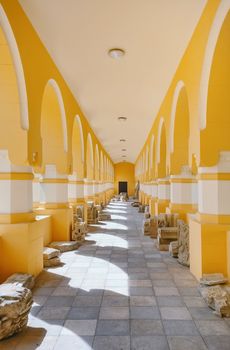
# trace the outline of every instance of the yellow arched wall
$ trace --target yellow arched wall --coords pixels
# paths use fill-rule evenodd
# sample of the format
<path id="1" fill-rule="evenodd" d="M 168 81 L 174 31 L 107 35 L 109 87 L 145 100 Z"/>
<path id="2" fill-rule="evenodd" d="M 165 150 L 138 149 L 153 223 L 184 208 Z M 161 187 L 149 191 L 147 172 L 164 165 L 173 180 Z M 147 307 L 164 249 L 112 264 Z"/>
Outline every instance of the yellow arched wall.
<path id="1" fill-rule="evenodd" d="M 193 169 L 200 165 L 204 166 L 212 163 L 216 164 L 216 154 L 211 152 L 207 155 L 207 147 L 203 153 L 201 143 L 204 131 L 200 131 L 200 111 L 199 106 L 200 90 L 201 74 L 203 66 L 203 60 L 210 31 L 220 0 L 209 0 L 205 8 L 186 50 L 176 71 L 168 90 L 156 116 L 154 116 L 154 122 L 144 145 L 135 163 L 145 154 L 147 145 L 150 148 L 152 135 L 154 135 L 156 141 L 158 137 L 158 127 L 160 119 L 163 117 L 165 123 L 167 152 L 166 153 L 166 164 L 170 174 L 172 174 L 172 170 L 170 168 L 170 131 L 172 104 L 174 93 L 177 85 L 179 81 L 183 81 L 187 92 L 189 116 L 189 151 L 188 158 L 189 164 Z M 183 128 L 181 127 L 181 133 L 183 132 Z M 155 152 L 157 152 L 157 147 L 155 147 Z M 138 179 L 142 179 L 140 175 Z M 152 180 L 154 179 L 152 174 Z"/>
<path id="2" fill-rule="evenodd" d="M 127 181 L 128 183 L 128 194 L 129 196 L 133 196 L 134 195 L 135 187 L 135 179 L 134 168 L 134 164 L 127 162 L 121 162 L 114 165 L 116 166 L 114 168 L 115 172 L 115 180 L 114 182 L 115 194 L 118 194 L 118 182 L 121 181 Z"/>
<path id="3" fill-rule="evenodd" d="M 66 116 L 67 139 L 68 149 L 64 163 L 59 167 L 62 172 L 69 173 L 73 167 L 72 160 L 72 140 L 74 119 L 77 114 L 80 117 L 84 134 L 84 144 L 85 150 L 87 145 L 87 136 L 89 132 L 92 137 L 93 148 L 97 143 L 100 151 L 102 151 L 103 155 L 111 159 L 99 141 L 82 112 L 78 104 L 61 75 L 22 9 L 18 1 L 0 0 L 0 3 L 3 7 L 12 28 L 19 51 L 24 72 L 28 102 L 29 128 L 28 132 L 20 130 L 19 119 L 14 109 L 12 112 L 16 121 L 14 124 L 17 132 L 12 129 L 10 134 L 15 141 L 7 147 L 13 155 L 12 162 L 21 164 L 24 161 L 37 168 L 42 166 L 42 140 L 41 133 L 42 103 L 44 94 L 47 84 L 51 79 L 55 81 L 60 90 L 65 108 Z M 52 155 L 53 163 L 61 164 L 59 152 Z M 10 129 L 12 123 L 10 120 L 6 122 L 5 130 Z M 84 157 L 84 177 L 86 177 L 86 151 Z M 5 89 L 1 96 L 6 96 L 7 91 Z M 4 59 L 9 60 L 9 55 L 5 54 Z M 0 39 L 3 44 L 4 38 L 2 33 Z M 2 90 L 6 88 L 5 81 L 2 85 Z M 15 94 L 14 100 L 17 101 L 17 95 Z M 26 138 L 28 134 L 28 147 Z M 3 54 L 0 59 L 3 61 Z M 14 148 L 18 150 L 15 153 Z M 7 47 L 5 51 L 7 54 Z"/>

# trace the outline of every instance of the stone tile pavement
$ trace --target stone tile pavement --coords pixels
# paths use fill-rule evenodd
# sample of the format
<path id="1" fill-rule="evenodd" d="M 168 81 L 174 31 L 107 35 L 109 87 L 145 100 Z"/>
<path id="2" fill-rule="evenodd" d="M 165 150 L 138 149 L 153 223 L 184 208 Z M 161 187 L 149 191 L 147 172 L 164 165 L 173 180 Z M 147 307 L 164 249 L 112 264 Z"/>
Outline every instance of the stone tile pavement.
<path id="1" fill-rule="evenodd" d="M 230 321 L 218 317 L 206 306 L 197 289 L 197 282 L 186 267 L 179 265 L 175 259 L 171 258 L 167 252 L 158 252 L 154 246 L 154 241 L 148 237 L 143 236 L 141 229 L 144 215 L 137 213 L 137 209 L 131 207 L 129 203 L 111 203 L 107 209 L 112 215 L 112 220 L 92 226 L 91 232 L 87 237 L 87 242 L 77 251 L 64 253 L 61 258 L 64 266 L 44 270 L 37 279 L 33 292 L 34 296 L 34 303 L 29 319 L 29 326 L 25 331 L 6 340 L 0 342 L 0 350 L 77 350 L 201 350 L 205 349 L 218 350 L 230 350 Z"/>

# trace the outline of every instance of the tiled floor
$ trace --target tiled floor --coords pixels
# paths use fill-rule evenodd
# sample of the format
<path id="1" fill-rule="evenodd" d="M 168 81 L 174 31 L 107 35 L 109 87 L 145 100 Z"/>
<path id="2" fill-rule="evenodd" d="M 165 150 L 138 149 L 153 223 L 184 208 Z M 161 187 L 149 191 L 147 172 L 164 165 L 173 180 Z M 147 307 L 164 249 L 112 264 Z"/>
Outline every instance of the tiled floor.
<path id="1" fill-rule="evenodd" d="M 197 283 L 187 268 L 181 266 L 165 252 L 158 252 L 154 246 L 154 241 L 148 237 L 144 237 L 141 230 L 143 215 L 138 213 L 136 208 L 132 208 L 129 203 L 111 203 L 108 208 L 112 215 L 112 220 L 92 227 L 92 233 L 88 235 L 86 244 L 77 251 L 62 254 L 63 267 L 50 269 L 41 274 L 38 279 L 34 291 L 34 305 L 29 320 L 29 326 L 26 331 L 0 343 L 0 350 L 29 350 L 33 349 L 48 350 L 130 350 L 201 350 L 205 349 L 230 350 L 230 321 L 218 318 L 204 303 L 197 290 Z"/>

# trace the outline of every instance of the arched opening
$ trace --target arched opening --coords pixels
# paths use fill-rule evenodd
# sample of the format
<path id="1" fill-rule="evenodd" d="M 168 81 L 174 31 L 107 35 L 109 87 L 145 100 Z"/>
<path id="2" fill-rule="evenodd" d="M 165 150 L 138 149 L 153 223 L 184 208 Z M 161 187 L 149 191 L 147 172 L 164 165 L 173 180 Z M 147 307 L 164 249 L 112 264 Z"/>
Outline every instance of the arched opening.
<path id="1" fill-rule="evenodd" d="M 60 90 L 57 84 L 54 80 L 49 80 L 45 88 L 42 101 L 41 116 L 41 126 L 42 148 L 42 163 L 43 169 L 46 164 L 56 164 L 58 172 L 63 173 L 67 172 L 67 135 L 66 118 L 63 100 L 61 94 Z"/>
<path id="2" fill-rule="evenodd" d="M 159 123 L 158 132 L 158 142 L 157 161 L 157 176 L 158 178 L 162 178 L 166 177 L 167 172 L 166 169 L 166 158 L 167 160 L 166 153 L 166 149 L 167 151 L 166 144 L 166 133 L 164 120 L 165 119 L 161 118 Z"/>
<path id="3" fill-rule="evenodd" d="M 94 158 L 93 145 L 92 138 L 90 133 L 88 133 L 87 140 L 86 158 L 86 168 L 87 172 L 86 172 L 88 181 L 89 180 L 93 180 L 94 178 Z"/>
<path id="4" fill-rule="evenodd" d="M 0 130 L 0 149 L 8 150 L 10 159 L 13 164 L 22 165 L 27 163 L 27 131 L 29 127 L 28 112 L 28 107 L 26 87 L 22 63 L 15 38 L 9 22 L 5 13 L 1 5 L 0 6 L 0 41 L 1 51 L 0 74 L 0 101 L 1 105 L 0 118 L 2 126 Z"/>
<path id="5" fill-rule="evenodd" d="M 81 121 L 78 115 L 74 119 L 72 134 L 72 152 L 73 166 L 73 170 L 77 175 L 79 179 L 85 178 L 84 177 L 84 138 Z"/>
<path id="6" fill-rule="evenodd" d="M 203 66 L 200 93 L 201 133 L 200 138 L 200 166 L 212 166 L 218 163 L 219 152 L 230 150 L 230 117 L 230 101 L 229 97 L 230 85 L 230 43 L 229 39 L 230 25 L 230 1 L 220 2 L 208 39 Z"/>
<path id="7" fill-rule="evenodd" d="M 177 85 L 175 91 L 173 99 L 171 115 L 170 134 L 170 173 L 174 175 L 179 174 L 183 165 L 188 165 L 189 161 L 189 110 L 187 92 L 183 82 L 181 80 Z"/>
<path id="8" fill-rule="evenodd" d="M 100 166 L 99 153 L 98 146 L 96 143 L 95 152 L 95 167 L 94 171 L 95 175 L 95 180 L 98 181 L 99 181 L 100 177 Z"/>

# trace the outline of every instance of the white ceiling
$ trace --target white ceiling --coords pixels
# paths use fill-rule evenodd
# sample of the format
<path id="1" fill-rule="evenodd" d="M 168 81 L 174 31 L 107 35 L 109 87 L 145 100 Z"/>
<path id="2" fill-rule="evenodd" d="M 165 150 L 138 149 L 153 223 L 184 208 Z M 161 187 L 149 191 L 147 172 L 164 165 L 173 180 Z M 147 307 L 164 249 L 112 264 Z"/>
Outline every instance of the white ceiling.
<path id="1" fill-rule="evenodd" d="M 35 0 L 18 0 L 23 8 L 79 103 L 86 117 L 100 140 L 115 162 L 121 162 L 123 153 L 127 154 L 127 161 L 134 162 L 143 145 L 169 85 L 205 6 L 207 0 Z M 127 54 L 121 59 L 115 60 L 108 56 L 107 51 L 114 47 L 124 48 Z M 119 122 L 116 118 L 120 116 L 124 116 L 128 118 L 126 122 Z M 127 139 L 126 145 L 119 142 L 120 138 Z M 127 152 L 122 152 L 121 148 L 126 148 Z"/>

